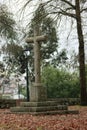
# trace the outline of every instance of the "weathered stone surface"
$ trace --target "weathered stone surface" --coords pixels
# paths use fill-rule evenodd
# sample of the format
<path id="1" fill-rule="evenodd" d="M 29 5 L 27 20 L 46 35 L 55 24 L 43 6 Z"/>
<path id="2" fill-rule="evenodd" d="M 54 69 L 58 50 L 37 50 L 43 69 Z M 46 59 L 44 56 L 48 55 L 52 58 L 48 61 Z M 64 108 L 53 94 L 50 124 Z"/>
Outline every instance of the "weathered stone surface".
<path id="1" fill-rule="evenodd" d="M 41 101 L 39 102 L 22 102 L 21 101 L 20 106 L 29 107 L 44 106 L 42 107 L 47 106 L 58 106 L 58 102 L 56 101 Z"/>
<path id="2" fill-rule="evenodd" d="M 39 102 L 21 102 L 20 107 L 13 107 L 11 108 L 11 112 L 16 113 L 24 114 L 23 113 L 25 114 L 26 113 L 34 115 L 45 114 L 77 114 L 80 112 L 78 111 L 73 110 L 73 111 L 68 110 L 68 106 L 66 105 L 60 105 L 55 101 L 43 101 Z"/>
<path id="3" fill-rule="evenodd" d="M 44 41 L 48 38 L 47 37 L 43 35 L 41 36 L 37 36 L 36 39 L 37 42 Z M 27 38 L 25 41 L 28 43 L 33 43 L 34 41 L 34 37 L 30 37 L 31 38 Z"/>
<path id="4" fill-rule="evenodd" d="M 67 106 L 63 106 L 65 105 L 61 106 L 63 105 L 59 106 L 53 106 L 39 107 L 35 106 L 37 107 L 17 107 L 11 108 L 11 111 L 18 112 L 16 111 L 21 112 L 44 112 L 49 111 L 62 110 L 67 110 L 68 109 Z"/>
<path id="5" fill-rule="evenodd" d="M 64 110 L 60 111 L 59 110 L 55 111 L 51 111 L 37 112 L 31 112 L 21 111 L 23 112 L 19 111 L 14 111 L 9 113 L 12 114 L 10 113 L 21 114 L 25 114 L 38 115 L 50 115 L 61 114 L 59 115 L 66 114 L 79 114 L 79 111 L 77 110 L 71 110 L 73 111 L 69 110 Z"/>
<path id="6" fill-rule="evenodd" d="M 47 98 L 47 94 L 46 87 L 42 86 L 42 84 L 40 83 L 36 83 L 38 84 L 34 83 L 30 88 L 30 102 L 33 102 L 31 101 L 35 102 L 39 101 L 37 102 L 41 101 L 45 101 Z"/>

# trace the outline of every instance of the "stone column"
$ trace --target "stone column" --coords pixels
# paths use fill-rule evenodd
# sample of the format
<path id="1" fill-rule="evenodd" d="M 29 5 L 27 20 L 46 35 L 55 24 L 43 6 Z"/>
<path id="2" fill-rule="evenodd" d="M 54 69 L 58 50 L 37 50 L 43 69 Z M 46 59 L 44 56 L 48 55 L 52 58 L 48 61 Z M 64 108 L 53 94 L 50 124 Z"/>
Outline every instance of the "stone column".
<path id="1" fill-rule="evenodd" d="M 40 35 L 39 34 L 39 32 L 38 27 L 35 27 L 34 30 L 34 61 L 35 75 L 35 83 L 41 83 L 41 79 L 40 70 L 40 43 L 36 41 L 36 36 Z"/>
<path id="2" fill-rule="evenodd" d="M 26 40 L 27 43 L 31 43 L 34 42 L 34 67 L 35 77 L 35 81 L 31 87 L 30 85 L 30 101 L 35 101 L 33 102 L 37 101 L 35 102 L 41 101 L 45 101 L 47 97 L 46 88 L 46 86 L 45 88 L 41 82 L 41 78 L 40 67 L 40 58 L 41 60 L 40 55 L 40 45 L 41 43 L 40 42 L 45 40 L 47 38 L 44 36 L 39 36 L 39 29 L 38 25 L 34 27 L 34 37 L 29 38 L 27 39 Z"/>

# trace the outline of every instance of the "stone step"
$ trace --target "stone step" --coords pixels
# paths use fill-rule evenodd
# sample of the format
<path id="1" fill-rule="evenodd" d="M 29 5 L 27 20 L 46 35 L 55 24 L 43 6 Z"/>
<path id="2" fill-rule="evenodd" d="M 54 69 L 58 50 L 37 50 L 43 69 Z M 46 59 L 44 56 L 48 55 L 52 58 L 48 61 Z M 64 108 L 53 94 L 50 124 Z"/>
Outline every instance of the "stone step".
<path id="1" fill-rule="evenodd" d="M 42 102 L 22 102 L 21 101 L 20 106 L 27 107 L 34 107 L 37 106 L 35 107 L 40 106 L 53 106 L 62 105 L 56 101 L 44 101 Z"/>
<path id="2" fill-rule="evenodd" d="M 47 106 L 33 107 L 24 107 L 18 106 L 20 107 L 14 107 L 10 108 L 11 112 L 42 112 L 49 111 L 62 110 L 67 110 L 69 108 L 65 105 L 59 105 L 57 106 Z"/>
<path id="3" fill-rule="evenodd" d="M 79 114 L 79 111 L 77 110 L 63 110 L 59 111 L 51 111 L 37 112 L 24 112 L 26 111 L 22 112 L 15 112 L 17 111 L 13 112 L 10 112 L 11 115 L 11 113 L 18 114 L 24 114 L 37 115 L 51 115 L 60 114 L 58 115 L 67 114 Z M 7 114 L 8 114 L 8 113 L 7 112 Z"/>

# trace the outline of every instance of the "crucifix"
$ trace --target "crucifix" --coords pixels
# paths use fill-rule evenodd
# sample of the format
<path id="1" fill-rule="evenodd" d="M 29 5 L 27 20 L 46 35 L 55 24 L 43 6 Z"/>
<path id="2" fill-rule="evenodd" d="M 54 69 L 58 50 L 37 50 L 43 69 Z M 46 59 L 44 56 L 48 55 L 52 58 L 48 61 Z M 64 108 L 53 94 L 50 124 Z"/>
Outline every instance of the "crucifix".
<path id="1" fill-rule="evenodd" d="M 39 36 L 40 35 L 39 30 L 39 26 L 38 25 L 34 27 L 34 37 L 27 38 L 26 41 L 28 43 L 34 43 L 34 64 L 35 78 L 35 83 L 34 83 L 32 87 L 31 85 L 30 92 L 30 101 L 34 101 L 45 100 L 46 94 L 46 92 L 44 90 L 46 89 L 42 86 L 41 81 L 40 66 L 40 58 L 41 60 L 40 55 L 40 44 L 42 43 L 39 43 L 46 40 L 46 36 L 43 35 Z"/>

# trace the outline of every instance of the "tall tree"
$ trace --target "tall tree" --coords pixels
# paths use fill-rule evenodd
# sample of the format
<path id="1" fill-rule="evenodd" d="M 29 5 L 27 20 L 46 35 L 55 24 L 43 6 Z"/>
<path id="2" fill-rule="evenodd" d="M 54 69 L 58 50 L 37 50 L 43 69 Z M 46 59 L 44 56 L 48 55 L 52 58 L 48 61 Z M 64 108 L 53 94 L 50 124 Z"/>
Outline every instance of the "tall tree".
<path id="1" fill-rule="evenodd" d="M 2 42 L 3 40 L 6 41 L 5 47 L 7 45 L 8 46 L 10 46 L 6 44 L 11 43 L 9 44 L 13 43 L 13 41 L 17 38 L 16 35 L 17 37 L 15 27 L 16 23 L 14 19 L 13 18 L 13 14 L 9 12 L 9 11 L 8 7 L 4 4 L 1 4 L 0 2 L 0 39 L 3 39 Z M 3 46 L 1 49 L 1 55 L 3 52 Z M 7 56 L 5 60 L 7 60 L 8 57 Z M 7 63 L 10 64 L 10 62 Z M 8 55 L 7 52 L 6 54 Z M 3 62 L 4 64 L 4 59 Z M 6 56 L 5 54 L 4 56 Z M 9 55 L 10 57 L 10 54 Z"/>
<path id="2" fill-rule="evenodd" d="M 1 37 L 4 36 L 8 38 L 9 39 L 14 39 L 16 36 L 16 31 L 14 30 L 15 24 L 16 24 L 14 18 L 13 20 L 13 16 L 12 13 L 9 12 L 7 6 L 4 4 L 0 4 L 0 35 Z"/>
<path id="3" fill-rule="evenodd" d="M 75 0 L 76 10 L 76 15 L 77 29 L 79 44 L 79 58 L 80 68 L 79 66 L 80 72 L 80 78 L 81 92 L 81 104 L 83 105 L 87 104 L 87 97 L 86 84 L 86 80 L 85 65 L 85 61 L 84 46 L 84 41 L 82 27 L 81 17 L 80 8 L 80 1 L 79 0 Z"/>
<path id="4" fill-rule="evenodd" d="M 7 65 L 6 69 L 7 67 L 7 71 L 9 75 L 14 72 L 15 73 L 19 71 L 20 73 L 20 68 L 21 64 L 20 57 L 23 58 L 23 61 L 25 57 L 24 56 L 22 52 L 23 52 L 23 50 L 22 46 L 15 44 L 7 44 L 3 46 L 2 49 L 2 50 L 4 54 L 5 55 L 3 59 L 6 65 Z"/>

